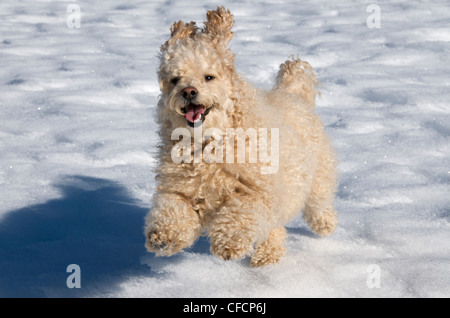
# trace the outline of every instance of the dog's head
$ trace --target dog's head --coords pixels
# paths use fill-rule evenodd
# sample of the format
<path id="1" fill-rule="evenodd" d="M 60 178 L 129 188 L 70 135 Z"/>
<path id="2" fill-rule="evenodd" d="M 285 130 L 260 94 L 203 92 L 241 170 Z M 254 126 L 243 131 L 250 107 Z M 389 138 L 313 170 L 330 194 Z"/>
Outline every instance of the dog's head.
<path id="1" fill-rule="evenodd" d="M 158 105 L 160 121 L 171 128 L 186 127 L 193 127 L 201 124 L 205 127 L 225 128 L 229 126 L 229 114 L 233 109 L 236 96 L 233 86 L 235 74 L 234 63 L 234 56 L 227 47 L 233 36 L 232 28 L 234 21 L 231 12 L 222 7 L 207 12 L 207 18 L 203 29 L 198 28 L 194 22 L 185 23 L 181 21 L 175 22 L 170 29 L 172 35 L 167 42 L 161 46 L 160 63 L 158 78 L 162 94 Z"/>

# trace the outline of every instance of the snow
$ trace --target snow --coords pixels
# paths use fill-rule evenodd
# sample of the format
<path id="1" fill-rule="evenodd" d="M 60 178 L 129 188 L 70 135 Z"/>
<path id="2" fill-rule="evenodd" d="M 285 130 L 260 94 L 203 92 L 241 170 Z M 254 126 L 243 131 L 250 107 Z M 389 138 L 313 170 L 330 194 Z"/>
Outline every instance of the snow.
<path id="1" fill-rule="evenodd" d="M 236 0 L 200 2 L 94 0 L 72 1 L 25 0 L 0 2 L 0 297 L 450 297 L 450 291 L 450 45 L 449 1 L 377 1 L 380 11 L 380 28 L 369 28 L 366 23 L 370 1 L 321 2 L 309 0 L 300 2 L 291 0 L 246 2 Z M 237 55 L 237 70 L 262 89 L 271 87 L 279 64 L 290 56 L 299 56 L 313 65 L 321 83 L 321 96 L 317 101 L 317 109 L 339 156 L 340 183 L 336 201 L 340 224 L 332 237 L 320 238 L 312 234 L 300 217 L 288 225 L 287 255 L 279 264 L 261 268 L 250 268 L 248 259 L 225 262 L 211 255 L 207 238 L 202 238 L 189 250 L 169 258 L 156 258 L 144 249 L 143 222 L 155 188 L 153 170 L 157 128 L 154 119 L 159 90 L 156 75 L 158 47 L 167 39 L 170 23 L 180 19 L 202 23 L 206 10 L 223 4 L 232 10 L 236 21 L 231 47 Z M 81 289 L 68 289 L 66 267 L 77 263 L 81 269 Z M 67 28 L 68 5 L 78 5 L 81 13 L 80 28 Z"/>

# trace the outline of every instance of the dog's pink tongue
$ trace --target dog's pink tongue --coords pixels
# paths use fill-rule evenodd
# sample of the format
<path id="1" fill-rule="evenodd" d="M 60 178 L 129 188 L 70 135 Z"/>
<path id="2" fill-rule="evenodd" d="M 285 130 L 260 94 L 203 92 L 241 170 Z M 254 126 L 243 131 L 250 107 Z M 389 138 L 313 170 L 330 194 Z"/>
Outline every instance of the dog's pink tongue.
<path id="1" fill-rule="evenodd" d="M 187 110 L 185 116 L 188 121 L 193 122 L 196 120 L 204 113 L 204 109 L 203 106 L 199 105 L 190 104 L 187 106 Z"/>

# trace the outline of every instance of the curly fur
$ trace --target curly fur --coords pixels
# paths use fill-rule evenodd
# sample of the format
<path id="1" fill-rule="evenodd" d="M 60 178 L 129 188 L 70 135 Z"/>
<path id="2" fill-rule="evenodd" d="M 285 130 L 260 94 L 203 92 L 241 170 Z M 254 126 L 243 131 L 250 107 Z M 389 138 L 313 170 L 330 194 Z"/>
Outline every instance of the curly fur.
<path id="1" fill-rule="evenodd" d="M 277 262 L 285 253 L 284 243 L 286 236 L 284 225 L 303 211 L 303 216 L 313 232 L 322 235 L 331 235 L 337 224 L 337 214 L 332 206 L 336 186 L 335 157 L 319 117 L 314 111 L 317 81 L 310 65 L 299 59 L 290 59 L 281 65 L 273 89 L 269 91 L 258 91 L 235 72 L 234 57 L 227 45 L 232 38 L 233 15 L 222 7 L 207 12 L 207 20 L 202 30 L 193 23 L 175 22 L 171 28 L 171 37 L 161 48 L 158 76 L 162 94 L 158 104 L 157 120 L 160 125 L 161 144 L 156 178 L 158 185 L 154 198 L 153 207 L 146 217 L 145 235 L 147 250 L 166 257 L 192 245 L 199 236 L 206 232 L 210 239 L 212 253 L 224 259 L 236 259 L 251 255 L 251 266 L 259 266 Z M 171 133 L 176 128 L 188 128 L 183 110 L 186 104 L 181 91 L 188 86 L 198 89 L 197 102 L 211 109 L 202 124 L 203 129 L 214 127 L 223 132 L 228 128 L 279 128 L 279 170 L 272 174 L 261 174 L 261 167 L 268 163 L 175 163 L 171 157 L 171 151 L 177 141 L 171 140 Z M 205 75 L 212 75 L 214 79 L 209 81 L 205 80 Z"/>

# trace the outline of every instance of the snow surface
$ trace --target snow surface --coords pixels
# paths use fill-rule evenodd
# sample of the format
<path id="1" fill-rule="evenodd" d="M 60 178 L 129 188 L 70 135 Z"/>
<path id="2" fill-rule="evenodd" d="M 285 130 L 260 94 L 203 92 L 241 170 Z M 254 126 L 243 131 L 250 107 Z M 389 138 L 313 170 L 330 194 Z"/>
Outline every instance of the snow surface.
<path id="1" fill-rule="evenodd" d="M 381 11 L 381 28 L 369 28 L 366 23 L 370 1 L 208 1 L 104 1 L 8 0 L 0 3 L 0 297 L 450 297 L 450 204 L 450 7 L 447 0 L 427 1 L 376 1 Z M 170 258 L 156 258 L 144 249 L 143 218 L 150 206 L 154 187 L 153 172 L 156 135 L 155 110 L 159 89 L 155 74 L 159 47 L 168 37 L 170 24 L 176 20 L 203 22 L 206 10 L 222 4 L 231 9 L 236 21 L 231 47 L 237 55 L 237 69 L 260 88 L 272 86 L 279 64 L 291 55 L 298 56 L 314 65 L 321 84 L 322 97 L 317 100 L 317 108 L 339 156 L 340 183 L 336 204 L 340 219 L 339 227 L 331 237 L 320 238 L 312 234 L 300 217 L 288 225 L 287 255 L 279 264 L 262 268 L 250 268 L 248 259 L 226 262 L 210 255 L 207 238 L 201 238 L 191 249 Z M 81 289 L 66 288 L 68 264 L 78 264 L 81 269 Z M 77 4 L 81 11 L 81 28 L 69 29 L 66 23 L 69 4 Z M 378 272 L 380 288 L 369 288 L 374 281 Z"/>

